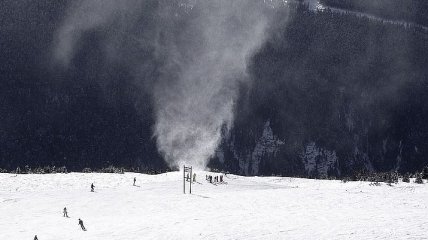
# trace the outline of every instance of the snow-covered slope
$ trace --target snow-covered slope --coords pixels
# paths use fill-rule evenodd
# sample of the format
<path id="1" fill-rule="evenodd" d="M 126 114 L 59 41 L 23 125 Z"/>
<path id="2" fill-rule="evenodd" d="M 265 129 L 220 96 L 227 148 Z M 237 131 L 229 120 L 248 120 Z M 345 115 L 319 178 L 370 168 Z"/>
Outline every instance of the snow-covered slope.
<path id="1" fill-rule="evenodd" d="M 155 176 L 131 173 L 119 174 L 80 174 L 22 175 L 0 174 L 0 239 L 32 239 L 36 233 L 41 240 L 76 239 L 115 239 L 119 240 L 154 239 L 426 239 L 428 230 L 428 185 L 419 185 L 412 183 L 401 183 L 391 186 L 370 186 L 368 182 L 348 182 L 272 177 L 244 177 L 229 175 L 224 178 L 229 184 L 213 185 L 205 182 L 205 172 L 197 172 L 198 183 L 194 184 L 192 195 L 182 193 L 182 172 L 173 172 Z M 78 218 L 82 219 L 88 231 L 83 232 L 78 225 Z M 62 209 L 67 206 L 70 218 L 62 218 Z M 92 181 L 95 186 L 95 194 L 89 191 Z M 132 186 L 132 179 L 136 177 L 138 186 Z"/>

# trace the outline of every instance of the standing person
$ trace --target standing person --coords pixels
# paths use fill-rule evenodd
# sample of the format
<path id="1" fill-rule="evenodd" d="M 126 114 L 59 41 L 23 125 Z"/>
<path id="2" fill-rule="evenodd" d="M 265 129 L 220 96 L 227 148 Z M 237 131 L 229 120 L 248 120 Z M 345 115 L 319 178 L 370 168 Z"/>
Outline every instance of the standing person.
<path id="1" fill-rule="evenodd" d="M 64 215 L 63 216 L 68 218 L 69 217 L 67 211 L 66 207 L 64 207 L 63 212 Z"/>
<path id="2" fill-rule="evenodd" d="M 136 182 L 136 177 L 134 177 L 133 182 L 133 186 L 135 186 Z"/>
<path id="3" fill-rule="evenodd" d="M 196 173 L 193 173 L 193 182 L 196 182 Z"/>
<path id="4" fill-rule="evenodd" d="M 94 192 L 94 184 L 92 182 L 91 187 L 91 192 Z"/>
<path id="5" fill-rule="evenodd" d="M 83 224 L 83 221 L 79 218 L 78 222 L 79 221 L 78 225 L 79 224 L 84 232 L 85 230 L 86 232 L 86 229 Z"/>
<path id="6" fill-rule="evenodd" d="M 38 240 L 37 234 L 36 236 L 35 234 L 34 240 Z"/>

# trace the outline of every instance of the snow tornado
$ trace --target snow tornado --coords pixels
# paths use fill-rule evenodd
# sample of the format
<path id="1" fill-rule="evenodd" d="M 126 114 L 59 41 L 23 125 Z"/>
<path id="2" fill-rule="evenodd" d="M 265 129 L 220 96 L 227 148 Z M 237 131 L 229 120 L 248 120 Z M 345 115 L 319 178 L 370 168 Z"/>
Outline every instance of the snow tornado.
<path id="1" fill-rule="evenodd" d="M 156 99 L 156 120 L 155 132 L 159 149 L 164 155 L 168 162 L 174 165 L 185 162 L 200 167 L 205 167 L 208 160 L 217 147 L 221 136 L 220 131 L 223 126 L 229 128 L 233 119 L 234 103 L 237 97 L 237 85 L 240 79 L 245 79 L 246 61 L 248 56 L 263 42 L 267 20 L 257 9 L 257 5 L 248 1 L 239 1 L 221 0 L 219 1 L 206 1 L 203 6 L 198 9 L 200 13 L 194 21 L 195 27 L 200 29 L 202 47 L 197 51 L 181 67 L 181 71 L 176 82 L 172 85 L 159 84 L 156 89 L 156 95 L 161 97 Z M 182 56 L 174 56 L 173 61 L 180 61 Z"/>
<path id="2" fill-rule="evenodd" d="M 160 0 L 154 16 L 156 25 L 150 33 L 134 30 L 146 27 L 137 21 L 138 15 L 145 14 L 144 8 L 150 0 L 81 0 L 72 5 L 60 28 L 57 32 L 54 53 L 57 62 L 67 66 L 72 59 L 78 41 L 84 33 L 120 20 L 126 24 L 115 24 L 117 29 L 127 25 L 127 31 L 111 31 L 116 33 L 129 32 L 129 25 L 134 25 L 133 34 L 139 39 L 144 39 L 145 44 L 154 47 L 158 62 L 162 62 L 157 79 L 149 84 L 155 111 L 155 120 L 154 133 L 159 151 L 172 168 L 185 163 L 200 168 L 206 167 L 208 161 L 215 151 L 220 141 L 222 128 L 230 129 L 234 116 L 234 105 L 237 99 L 239 84 L 249 81 L 246 75 L 247 62 L 251 55 L 265 40 L 270 17 L 266 13 L 266 5 L 263 0 L 219 0 L 211 1 L 207 0 L 167 1 Z M 185 20 L 171 8 L 171 1 L 186 14 Z M 182 28 L 178 34 L 167 25 L 180 23 Z M 141 77 L 136 77 L 138 81 L 146 81 Z"/>

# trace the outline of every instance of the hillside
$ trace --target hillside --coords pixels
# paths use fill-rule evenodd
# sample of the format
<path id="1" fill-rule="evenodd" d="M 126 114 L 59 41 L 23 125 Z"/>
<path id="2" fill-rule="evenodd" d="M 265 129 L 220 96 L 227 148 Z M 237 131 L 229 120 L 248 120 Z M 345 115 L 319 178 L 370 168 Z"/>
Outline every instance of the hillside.
<path id="1" fill-rule="evenodd" d="M 156 132 L 159 103 L 170 96 L 176 102 L 191 103 L 192 107 L 177 107 L 175 114 L 166 115 L 176 119 L 197 119 L 201 125 L 211 119 L 218 120 L 213 128 L 219 141 L 211 141 L 208 166 L 243 175 L 272 175 L 316 177 L 347 176 L 361 171 L 413 173 L 428 165 L 428 68 L 428 34 L 418 27 L 393 24 L 342 12 L 318 11 L 305 5 L 290 4 L 260 7 L 272 18 L 264 33 L 243 30 L 244 37 L 226 39 L 204 38 L 206 29 L 198 25 L 199 19 L 207 14 L 202 6 L 186 0 L 166 1 L 156 0 L 126 1 L 125 7 L 118 9 L 110 8 L 114 1 L 93 9 L 94 14 L 76 15 L 76 25 L 66 29 L 64 35 L 77 34 L 74 55 L 66 60 L 67 68 L 57 63 L 53 54 L 61 27 L 68 22 L 74 5 L 68 1 L 13 1 L 7 0 L 0 3 L 0 95 L 0 167 L 10 171 L 20 167 L 66 166 L 69 170 L 80 171 L 84 168 L 96 169 L 111 166 L 139 169 L 168 169 L 168 158 L 161 150 Z M 220 49 L 225 57 L 230 57 L 225 50 L 262 34 L 264 38 L 238 62 L 245 64 L 222 79 L 221 86 L 210 86 L 234 61 L 205 61 Z M 209 76 L 210 81 L 175 89 L 179 76 Z M 117 14 L 116 18 L 88 26 L 83 25 L 94 16 Z M 182 143 L 171 142 L 168 146 L 198 145 L 201 139 L 184 137 Z M 194 125 L 190 124 L 185 127 L 170 127 L 170 132 L 179 129 L 191 129 Z M 230 37 L 242 27 L 234 24 L 235 29 L 228 29 Z M 193 95 L 212 97 L 199 101 L 192 100 Z M 228 109 L 225 120 L 222 111 L 224 106 Z M 198 74 L 188 74 L 189 68 Z M 162 83 L 161 87 L 152 87 L 157 83 Z M 220 101 L 220 107 L 211 107 Z M 207 118 L 203 114 L 215 113 Z"/>
<path id="2" fill-rule="evenodd" d="M 228 174 L 224 179 L 228 184 L 211 185 L 204 180 L 206 174 L 217 175 L 209 172 L 196 172 L 198 183 L 193 185 L 193 195 L 182 193 L 182 172 L 171 172 L 160 175 L 149 175 L 128 173 L 122 174 L 88 174 L 72 173 L 68 174 L 26 175 L 0 174 L 0 200 L 1 228 L 0 235 L 4 239 L 32 239 L 36 233 L 40 240 L 104 239 L 121 240 L 150 239 L 312 239 L 421 239 L 426 236 L 428 224 L 426 216 L 428 193 L 426 186 L 413 183 L 401 183 L 391 185 L 372 186 L 367 182 L 347 182 L 274 177 L 242 177 Z M 78 218 L 83 219 L 87 232 L 82 231 L 78 225 Z M 64 218 L 61 211 L 66 206 L 68 210 L 69 218 Z M 90 192 L 90 183 L 95 184 L 95 192 Z M 133 177 L 137 177 L 137 186 L 132 186 Z"/>

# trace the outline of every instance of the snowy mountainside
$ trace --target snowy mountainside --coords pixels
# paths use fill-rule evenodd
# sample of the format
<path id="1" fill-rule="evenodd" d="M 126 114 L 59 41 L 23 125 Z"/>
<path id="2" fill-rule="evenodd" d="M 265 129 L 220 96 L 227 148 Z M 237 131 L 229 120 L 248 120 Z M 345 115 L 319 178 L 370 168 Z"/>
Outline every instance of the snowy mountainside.
<path id="1" fill-rule="evenodd" d="M 216 153 L 216 157 L 218 158 L 220 163 L 224 164 L 225 160 L 225 152 L 224 148 L 228 148 L 233 154 L 233 156 L 239 164 L 239 173 L 245 175 L 250 175 L 255 176 L 264 173 L 259 170 L 267 159 L 275 159 L 277 154 L 286 143 L 275 135 L 271 127 L 270 121 L 269 120 L 264 123 L 263 129 L 259 138 L 255 140 L 255 146 L 249 148 L 244 151 L 240 151 L 236 148 L 234 138 L 229 143 L 223 144 Z M 340 176 L 340 171 L 338 158 L 335 151 L 322 148 L 317 146 L 315 142 L 309 142 L 303 149 L 298 159 L 303 164 L 305 173 L 307 176 L 326 177 L 332 175 Z"/>
<path id="2" fill-rule="evenodd" d="M 268 120 L 264 126 L 262 134 L 260 138 L 256 140 L 255 147 L 250 151 L 246 154 L 241 155 L 237 150 L 233 148 L 234 142 L 231 143 L 231 148 L 233 152 L 235 158 L 238 159 L 241 174 L 250 175 L 256 175 L 260 174 L 259 169 L 262 159 L 272 157 L 279 151 L 280 146 L 284 144 L 284 142 L 280 140 L 274 135 L 272 130 L 270 126 L 270 122 Z"/>
<path id="3" fill-rule="evenodd" d="M 304 163 L 306 172 L 310 175 L 314 175 L 318 176 L 327 177 L 330 171 L 338 171 L 336 175 L 340 175 L 340 171 L 338 167 L 338 159 L 335 151 L 331 151 L 327 150 L 317 147 L 315 142 L 311 142 L 306 146 L 305 150 L 302 154 L 302 158 Z"/>
<path id="4" fill-rule="evenodd" d="M 39 240 L 106 239 L 120 240 L 153 239 L 425 239 L 428 228 L 427 212 L 428 189 L 426 184 L 401 183 L 391 186 L 372 186 L 367 182 L 347 182 L 275 177 L 245 177 L 230 175 L 223 177 L 227 184 L 213 185 L 205 181 L 205 175 L 219 175 L 215 173 L 197 171 L 197 183 L 192 186 L 192 195 L 183 193 L 182 172 L 172 172 L 155 176 L 130 173 L 120 174 L 72 173 L 68 174 L 26 175 L 0 174 L 0 238 L 5 239 L 31 239 L 37 234 Z M 82 231 L 78 225 L 77 218 L 83 219 L 87 232 Z M 63 218 L 62 211 L 63 207 L 67 207 L 70 218 Z M 95 186 L 95 193 L 90 192 L 89 187 L 92 182 Z M 132 186 L 134 176 L 137 180 L 137 186 Z"/>

